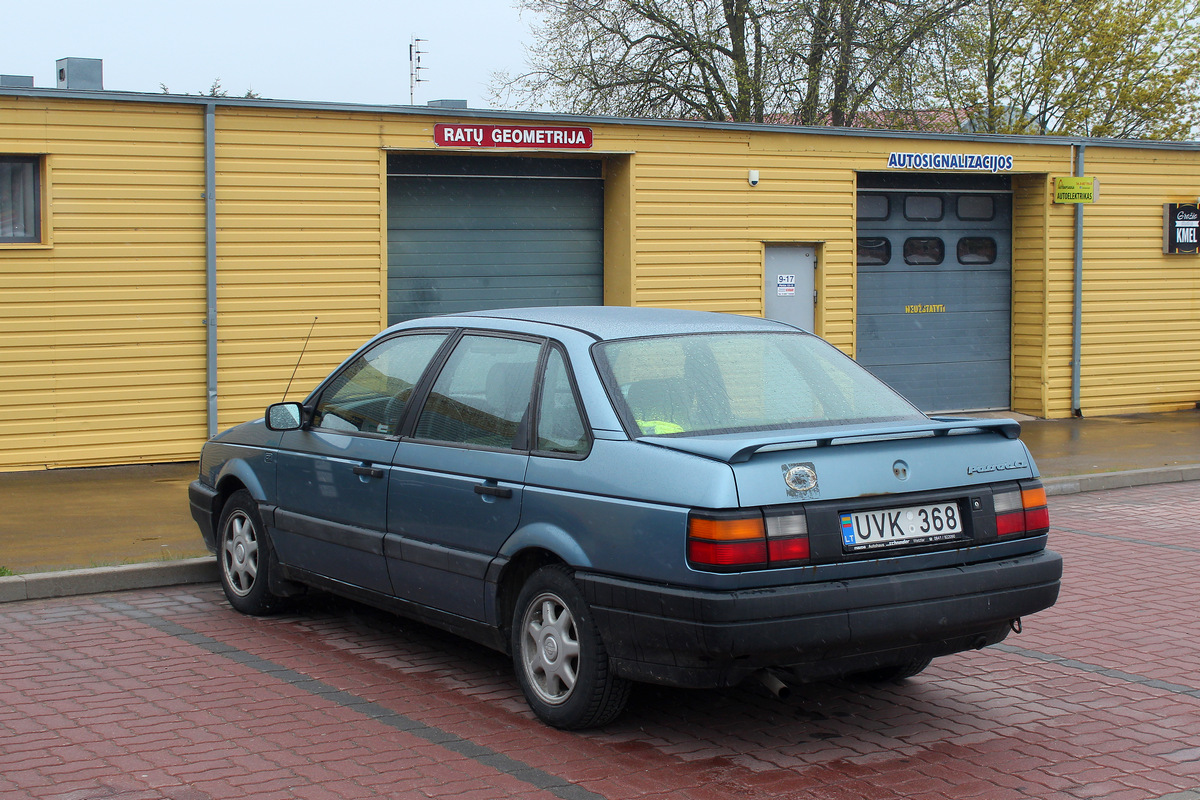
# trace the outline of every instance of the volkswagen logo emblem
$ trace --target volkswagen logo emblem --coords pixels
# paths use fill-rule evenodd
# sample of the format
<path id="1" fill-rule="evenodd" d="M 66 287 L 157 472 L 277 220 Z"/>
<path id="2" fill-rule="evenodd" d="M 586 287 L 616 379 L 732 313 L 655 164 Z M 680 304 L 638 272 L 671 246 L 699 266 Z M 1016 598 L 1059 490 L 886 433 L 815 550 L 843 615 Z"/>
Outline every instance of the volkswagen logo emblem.
<path id="1" fill-rule="evenodd" d="M 785 482 L 789 488 L 798 493 L 807 493 L 815 489 L 817 485 L 817 476 L 815 470 L 811 464 L 788 465 L 784 477 Z"/>

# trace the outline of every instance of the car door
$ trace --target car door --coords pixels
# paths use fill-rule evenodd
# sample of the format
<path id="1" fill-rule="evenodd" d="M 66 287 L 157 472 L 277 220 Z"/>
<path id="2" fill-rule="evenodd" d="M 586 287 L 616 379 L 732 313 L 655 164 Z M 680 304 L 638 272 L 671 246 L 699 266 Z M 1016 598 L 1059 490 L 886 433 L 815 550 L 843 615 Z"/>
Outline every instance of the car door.
<path id="1" fill-rule="evenodd" d="M 473 619 L 484 620 L 484 579 L 488 565 L 519 522 L 525 474 L 529 458 L 529 416 L 534 378 L 543 344 L 539 339 L 470 332 L 460 338 L 440 371 L 418 415 L 396 451 L 389 498 L 387 553 L 393 589 L 398 597 Z"/>
<path id="2" fill-rule="evenodd" d="M 449 332 L 441 331 L 402 335 L 380 341 L 351 360 L 325 383 L 314 400 L 311 423 L 305 429 L 283 433 L 278 456 L 274 542 L 281 562 L 342 583 L 390 594 L 391 584 L 383 554 L 389 484 L 398 438 L 399 425 L 414 388 Z"/>

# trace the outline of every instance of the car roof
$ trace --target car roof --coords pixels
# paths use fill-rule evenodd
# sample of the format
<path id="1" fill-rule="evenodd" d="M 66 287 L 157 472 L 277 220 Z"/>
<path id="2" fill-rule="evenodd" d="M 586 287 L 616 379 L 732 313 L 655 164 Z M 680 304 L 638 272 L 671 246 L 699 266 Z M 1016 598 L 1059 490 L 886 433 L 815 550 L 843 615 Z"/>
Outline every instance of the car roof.
<path id="1" fill-rule="evenodd" d="M 475 311 L 434 318 L 440 324 L 450 323 L 466 326 L 479 325 L 482 319 L 551 326 L 583 332 L 598 340 L 624 339 L 653 335 L 718 332 L 795 331 L 794 327 L 774 321 L 740 315 L 678 309 L 613 306 L 556 306 Z"/>

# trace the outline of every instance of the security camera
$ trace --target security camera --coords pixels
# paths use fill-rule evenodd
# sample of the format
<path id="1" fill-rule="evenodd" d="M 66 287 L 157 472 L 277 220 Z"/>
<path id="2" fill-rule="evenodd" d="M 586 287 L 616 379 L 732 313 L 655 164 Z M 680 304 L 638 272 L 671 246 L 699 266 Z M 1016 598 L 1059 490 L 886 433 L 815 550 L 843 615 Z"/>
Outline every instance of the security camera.
<path id="1" fill-rule="evenodd" d="M 759 170 L 749 170 L 748 177 L 748 181 L 751 186 L 757 186 L 760 180 L 759 174 Z"/>

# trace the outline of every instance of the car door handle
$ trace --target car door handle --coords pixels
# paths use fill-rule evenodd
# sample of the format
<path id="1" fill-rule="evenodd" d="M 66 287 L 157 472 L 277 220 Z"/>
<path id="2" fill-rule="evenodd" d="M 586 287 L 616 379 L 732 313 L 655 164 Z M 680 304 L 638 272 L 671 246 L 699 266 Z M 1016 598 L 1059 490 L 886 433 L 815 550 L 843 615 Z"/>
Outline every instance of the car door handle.
<path id="1" fill-rule="evenodd" d="M 353 467 L 353 473 L 357 475 L 378 478 L 384 477 L 384 469 L 366 464 Z"/>
<path id="2" fill-rule="evenodd" d="M 513 495 L 512 489 L 488 484 L 480 484 L 474 486 L 474 492 L 478 494 L 492 496 L 502 498 L 511 498 Z"/>

